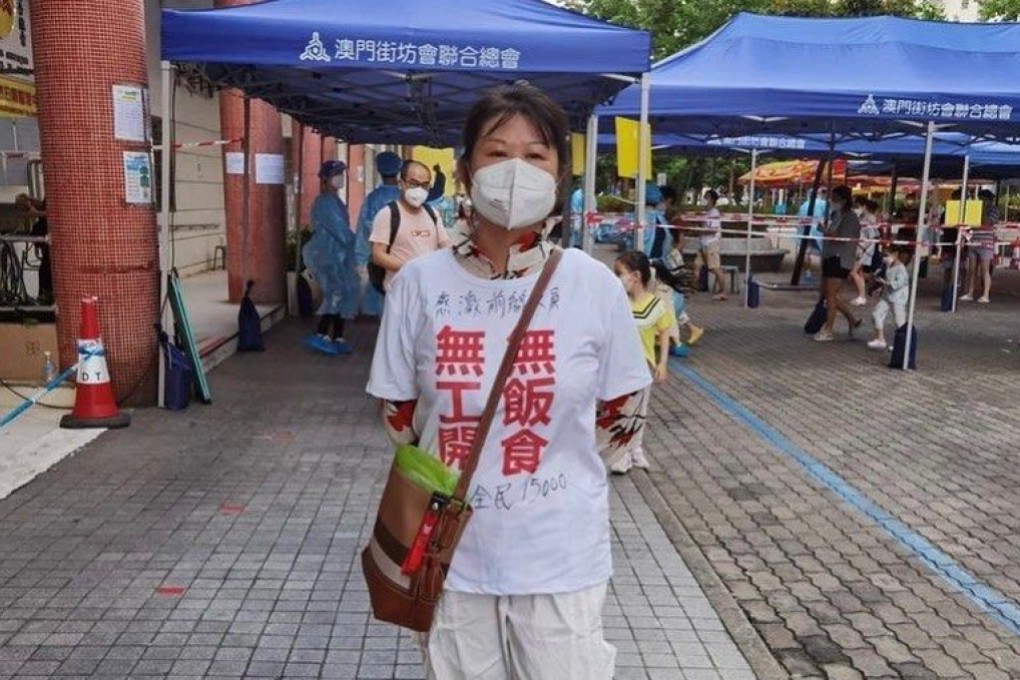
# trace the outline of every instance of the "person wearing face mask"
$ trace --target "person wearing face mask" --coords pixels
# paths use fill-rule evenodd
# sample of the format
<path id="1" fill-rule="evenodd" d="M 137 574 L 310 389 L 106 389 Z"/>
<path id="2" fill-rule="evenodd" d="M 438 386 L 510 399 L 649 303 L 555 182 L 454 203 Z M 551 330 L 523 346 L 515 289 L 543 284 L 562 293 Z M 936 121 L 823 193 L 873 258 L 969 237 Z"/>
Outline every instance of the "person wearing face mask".
<path id="1" fill-rule="evenodd" d="M 372 245 L 372 262 L 386 271 L 384 287 L 388 292 L 393 277 L 402 267 L 415 259 L 450 246 L 450 240 L 439 216 L 434 209 L 427 205 L 432 178 L 429 168 L 419 161 L 406 161 L 401 169 L 399 182 L 400 198 L 379 211 L 374 218 L 370 241 Z"/>
<path id="2" fill-rule="evenodd" d="M 826 238 L 822 248 L 822 292 L 826 309 L 826 321 L 822 329 L 814 336 L 814 341 L 827 342 L 834 340 L 833 331 L 838 311 L 845 316 L 850 328 L 850 333 L 861 324 L 861 320 L 855 317 L 850 306 L 841 296 L 841 290 L 855 263 L 857 245 L 856 241 L 860 238 L 861 224 L 851 207 L 852 193 L 849 187 L 842 185 L 833 189 L 830 202 L 832 210 L 828 223 L 822 226 L 822 232 Z"/>
<path id="3" fill-rule="evenodd" d="M 546 239 L 545 224 L 557 201 L 557 187 L 570 166 L 569 128 L 565 112 L 547 94 L 523 82 L 487 92 L 471 109 L 465 124 L 459 171 L 475 208 L 448 250 L 411 261 L 392 279 L 367 389 L 383 402 L 384 422 L 394 442 L 415 444 L 459 472 L 513 330 L 546 262 L 557 252 L 558 263 L 524 338 L 469 488 L 472 516 L 455 551 L 431 631 L 420 638 L 428 678 L 447 680 L 512 677 L 533 680 L 610 680 L 614 675 L 615 651 L 603 638 L 601 615 L 612 570 L 606 467 L 599 448 L 611 456 L 626 448 L 645 424 L 640 416 L 651 379 L 626 293 L 611 270 L 578 249 L 561 250 Z"/>
<path id="4" fill-rule="evenodd" d="M 354 318 L 357 311 L 359 282 L 356 267 L 356 236 L 350 225 L 348 209 L 337 193 L 343 185 L 343 175 L 347 166 L 341 161 L 327 161 L 322 164 L 319 173 L 321 184 L 320 191 L 311 208 L 311 222 L 313 234 L 302 250 L 303 259 L 322 291 L 323 300 L 318 312 L 321 317 L 317 332 L 305 339 L 305 343 L 314 350 L 330 355 L 350 354 L 351 348 L 344 338 L 345 321 Z"/>
<path id="5" fill-rule="evenodd" d="M 362 281 L 361 302 L 361 313 L 367 316 L 381 316 L 385 297 L 369 282 L 367 274 L 367 266 L 372 256 L 372 245 L 370 240 L 375 218 L 380 211 L 392 202 L 399 200 L 401 192 L 399 184 L 399 175 L 403 162 L 397 154 L 385 150 L 376 156 L 375 163 L 377 171 L 382 180 L 380 184 L 367 195 L 360 210 L 358 221 L 357 261 L 359 268 L 359 277 Z"/>
<path id="6" fill-rule="evenodd" d="M 893 244 L 884 255 L 885 273 L 881 278 L 876 278 L 876 282 L 883 286 L 881 299 L 876 305 L 873 311 L 874 337 L 868 344 L 868 348 L 874 350 L 887 349 L 887 343 L 884 333 L 884 327 L 889 311 L 893 311 L 896 328 L 901 328 L 907 321 L 907 306 L 909 299 L 909 291 L 910 277 L 905 265 L 901 260 L 901 247 Z"/>

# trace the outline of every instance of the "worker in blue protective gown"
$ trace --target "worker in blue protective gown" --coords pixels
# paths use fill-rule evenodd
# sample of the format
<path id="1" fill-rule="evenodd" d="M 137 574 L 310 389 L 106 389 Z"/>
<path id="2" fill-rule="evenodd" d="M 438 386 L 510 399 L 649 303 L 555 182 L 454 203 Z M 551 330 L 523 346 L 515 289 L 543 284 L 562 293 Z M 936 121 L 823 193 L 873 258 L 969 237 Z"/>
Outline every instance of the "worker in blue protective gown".
<path id="1" fill-rule="evenodd" d="M 368 280 L 366 268 L 371 256 L 371 244 L 369 240 L 373 226 L 374 218 L 381 209 L 392 202 L 398 201 L 401 193 L 398 183 L 398 178 L 403 162 L 399 156 L 392 152 L 382 152 L 376 156 L 376 168 L 383 182 L 366 196 L 359 214 L 357 229 L 357 248 L 356 259 L 360 278 L 361 296 L 361 314 L 368 316 L 380 316 L 383 308 L 384 296 L 374 288 Z"/>
<path id="2" fill-rule="evenodd" d="M 358 304 L 358 276 L 356 266 L 356 235 L 351 228 L 348 209 L 337 193 L 343 182 L 343 175 L 347 166 L 341 161 L 327 161 L 322 164 L 319 173 L 321 184 L 320 193 L 314 201 L 311 210 L 311 222 L 313 234 L 302 250 L 304 260 L 322 291 L 323 300 L 318 312 L 321 317 L 317 332 L 307 337 L 305 343 L 314 350 L 330 355 L 349 354 L 352 350 L 344 336 L 345 322 L 356 315 Z"/>

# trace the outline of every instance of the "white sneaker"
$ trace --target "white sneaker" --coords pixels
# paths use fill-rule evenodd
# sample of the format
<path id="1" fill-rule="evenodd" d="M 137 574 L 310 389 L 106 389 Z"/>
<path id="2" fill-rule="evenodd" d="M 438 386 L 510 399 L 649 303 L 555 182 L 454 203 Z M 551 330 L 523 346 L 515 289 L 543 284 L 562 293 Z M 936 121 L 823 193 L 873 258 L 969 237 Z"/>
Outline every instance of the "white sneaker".
<path id="1" fill-rule="evenodd" d="M 989 304 L 990 300 L 988 296 L 983 296 L 978 299 L 977 302 L 981 304 Z"/>
<path id="2" fill-rule="evenodd" d="M 643 451 L 640 447 L 631 452 L 631 456 L 633 467 L 644 470 L 650 469 L 650 464 Z"/>
<path id="3" fill-rule="evenodd" d="M 886 348 L 886 344 L 884 340 L 875 339 L 868 342 L 867 347 L 872 350 L 882 350 Z"/>
<path id="4" fill-rule="evenodd" d="M 969 301 L 973 301 L 974 299 L 972 295 L 968 294 L 964 294 L 958 299 L 961 301 L 967 302 Z"/>
<path id="5" fill-rule="evenodd" d="M 864 296 L 859 296 L 850 302 L 851 306 L 862 307 L 867 304 L 867 300 Z"/>
<path id="6" fill-rule="evenodd" d="M 815 342 L 830 342 L 834 340 L 834 337 L 831 332 L 825 331 L 823 330 L 814 335 L 813 338 Z"/>
<path id="7" fill-rule="evenodd" d="M 629 451 L 623 454 L 617 462 L 613 463 L 610 467 L 610 473 L 617 475 L 623 475 L 628 473 L 633 466 L 632 457 Z"/>

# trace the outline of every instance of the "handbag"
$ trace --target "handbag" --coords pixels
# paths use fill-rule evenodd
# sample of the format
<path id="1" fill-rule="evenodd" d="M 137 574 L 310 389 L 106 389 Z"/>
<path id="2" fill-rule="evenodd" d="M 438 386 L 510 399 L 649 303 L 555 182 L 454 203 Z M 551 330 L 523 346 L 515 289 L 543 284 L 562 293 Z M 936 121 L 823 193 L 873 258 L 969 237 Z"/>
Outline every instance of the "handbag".
<path id="1" fill-rule="evenodd" d="M 462 472 L 451 493 L 428 489 L 413 478 L 404 467 L 398 465 L 400 450 L 391 467 L 381 500 L 371 539 L 360 557 L 375 618 L 420 632 L 429 632 L 454 551 L 472 512 L 467 500 L 470 483 L 477 466 L 505 385 L 511 374 L 521 342 L 562 255 L 562 251 L 554 250 L 547 261 L 514 329 L 488 398 Z"/>

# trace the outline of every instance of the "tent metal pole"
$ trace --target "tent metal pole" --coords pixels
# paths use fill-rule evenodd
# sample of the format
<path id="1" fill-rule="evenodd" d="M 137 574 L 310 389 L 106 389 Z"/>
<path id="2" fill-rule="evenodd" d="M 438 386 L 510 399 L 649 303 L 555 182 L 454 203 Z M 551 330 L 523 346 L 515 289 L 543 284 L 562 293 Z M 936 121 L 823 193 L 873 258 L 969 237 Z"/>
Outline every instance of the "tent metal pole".
<path id="1" fill-rule="evenodd" d="M 819 192 L 824 165 L 819 160 L 816 169 L 809 201 L 807 218 L 812 221 L 801 229 L 801 238 L 798 245 L 797 256 L 791 281 L 791 285 L 795 286 L 799 285 L 803 267 L 807 254 L 814 216 L 815 208 Z M 830 140 L 830 157 L 834 151 L 835 139 L 833 134 Z"/>
<path id="2" fill-rule="evenodd" d="M 295 195 L 294 206 L 295 242 L 295 273 L 300 276 L 302 263 L 301 243 L 302 231 L 301 219 L 303 204 L 304 145 L 305 133 L 305 124 L 298 124 L 296 170 L 293 184 Z"/>
<path id="3" fill-rule="evenodd" d="M 645 134 L 648 125 L 650 96 L 650 74 L 645 73 L 641 75 L 640 88 L 640 122 L 639 126 L 637 188 L 636 197 L 637 203 L 635 212 L 637 225 L 635 233 L 635 250 L 644 250 L 645 221 L 646 217 L 646 182 L 645 167 L 650 161 L 650 135 Z"/>
<path id="4" fill-rule="evenodd" d="M 912 262 L 908 315 L 902 369 L 907 370 L 909 366 L 909 359 L 911 347 L 911 337 L 914 326 L 920 264 L 920 251 L 919 244 L 922 239 L 927 209 L 935 125 L 934 121 L 929 121 L 927 128 L 923 172 L 916 235 L 916 241 L 914 255 Z"/>
<path id="5" fill-rule="evenodd" d="M 244 154 L 244 182 L 242 192 L 242 263 L 242 287 L 247 286 L 248 278 L 248 246 L 250 211 L 250 177 L 252 169 L 251 152 L 251 100 L 247 95 L 243 95 L 243 134 L 244 138 L 242 143 Z"/>
<path id="6" fill-rule="evenodd" d="M 599 118 L 597 114 L 593 114 L 588 117 L 586 135 L 585 173 L 583 185 L 583 212 L 581 221 L 582 237 L 582 248 L 586 253 L 591 254 L 593 250 L 594 233 L 588 222 L 588 216 L 597 211 L 596 187 L 596 177 L 598 150 L 598 132 Z"/>
<path id="7" fill-rule="evenodd" d="M 961 198 L 957 221 L 957 243 L 954 258 L 952 286 L 953 295 L 951 309 L 954 314 L 957 310 L 957 293 L 959 286 L 959 279 L 961 260 L 962 238 L 963 233 L 961 226 L 965 220 L 968 191 L 970 164 L 970 154 L 964 156 L 964 164 L 961 187 Z"/>
<path id="8" fill-rule="evenodd" d="M 160 158 L 161 169 L 160 218 L 159 243 L 161 320 L 162 328 L 169 333 L 173 323 L 172 311 L 169 305 L 162 305 L 168 294 L 168 276 L 172 265 L 170 261 L 171 177 L 172 131 L 174 126 L 171 94 L 173 65 L 168 61 L 161 61 L 161 142 L 162 148 Z M 158 361 L 158 407 L 165 407 L 164 395 L 166 378 L 164 361 Z"/>
<path id="9" fill-rule="evenodd" d="M 751 250 L 752 228 L 754 213 L 754 206 L 756 182 L 756 175 L 758 156 L 758 149 L 752 149 L 751 154 L 751 175 L 749 187 L 748 208 L 747 220 L 748 218 L 745 246 L 745 270 L 744 293 L 744 307 L 749 307 L 749 293 L 751 278 Z"/>

